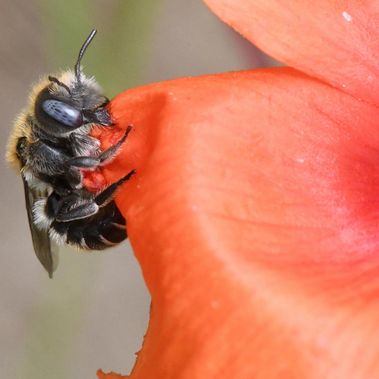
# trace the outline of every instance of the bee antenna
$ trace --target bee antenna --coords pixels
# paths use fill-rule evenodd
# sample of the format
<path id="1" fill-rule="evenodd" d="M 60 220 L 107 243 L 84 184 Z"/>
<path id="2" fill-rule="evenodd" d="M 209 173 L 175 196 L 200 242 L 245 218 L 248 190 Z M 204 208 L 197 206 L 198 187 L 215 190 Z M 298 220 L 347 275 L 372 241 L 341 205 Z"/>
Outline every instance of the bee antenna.
<path id="1" fill-rule="evenodd" d="M 79 52 L 78 58 L 75 65 L 75 75 L 77 79 L 77 80 L 80 84 L 80 74 L 81 74 L 80 70 L 81 66 L 80 67 L 82 57 L 86 51 L 87 48 L 93 39 L 97 32 L 97 30 L 95 29 L 93 29 L 83 44 Z"/>
<path id="2" fill-rule="evenodd" d="M 71 92 L 68 86 L 60 81 L 56 78 L 52 76 L 48 76 L 48 80 L 51 82 L 55 83 L 60 86 L 64 88 L 68 93 L 71 97 L 72 96 Z"/>

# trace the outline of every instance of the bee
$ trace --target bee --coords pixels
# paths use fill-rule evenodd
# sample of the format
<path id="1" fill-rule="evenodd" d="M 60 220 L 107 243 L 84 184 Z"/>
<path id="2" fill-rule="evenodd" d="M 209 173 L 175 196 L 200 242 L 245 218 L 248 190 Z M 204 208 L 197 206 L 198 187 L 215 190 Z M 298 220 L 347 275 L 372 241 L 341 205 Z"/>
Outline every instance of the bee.
<path id="1" fill-rule="evenodd" d="M 105 128 L 113 127 L 111 118 L 106 107 L 109 101 L 103 94 L 102 90 L 94 78 L 85 76 L 80 63 L 97 30 L 93 29 L 80 49 L 74 69 L 63 72 L 56 76 L 49 76 L 34 87 L 30 96 L 28 108 L 20 114 L 16 121 L 8 143 L 7 152 L 7 160 L 21 175 L 24 187 L 26 208 L 35 253 L 51 278 L 57 265 L 57 253 L 54 245 L 66 243 L 82 249 L 99 250 L 115 245 L 127 238 L 126 223 L 113 199 L 117 190 L 135 174 L 133 170 L 116 182 L 96 193 L 92 193 L 83 187 L 83 170 L 94 170 L 109 163 L 122 147 L 132 128 L 129 126 L 120 140 L 108 149 L 101 151 L 99 141 L 90 135 L 93 125 L 100 125 Z"/>

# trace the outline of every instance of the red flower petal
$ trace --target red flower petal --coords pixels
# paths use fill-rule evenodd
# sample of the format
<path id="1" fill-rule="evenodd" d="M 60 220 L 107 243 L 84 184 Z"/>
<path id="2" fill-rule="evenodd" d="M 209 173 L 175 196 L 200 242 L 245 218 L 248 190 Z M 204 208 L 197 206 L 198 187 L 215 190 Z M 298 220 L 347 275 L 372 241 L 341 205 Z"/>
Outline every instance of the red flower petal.
<path id="1" fill-rule="evenodd" d="M 222 19 L 259 47 L 280 61 L 325 81 L 357 97 L 378 105 L 379 100 L 379 2 L 375 0 L 322 0 L 314 1 L 294 0 L 290 1 L 268 0 L 205 0 L 211 9 Z"/>
<path id="2" fill-rule="evenodd" d="M 120 130 L 115 134 L 108 130 L 102 132 L 104 147 L 118 139 L 129 123 L 136 126 L 123 151 L 104 172 L 111 183 L 135 167 L 138 174 L 122 188 L 117 198 L 118 204 L 127 219 L 130 238 L 152 296 L 153 305 L 149 330 L 131 378 L 346 378 L 377 377 L 379 344 L 375 331 L 378 327 L 379 268 L 377 251 L 379 246 L 378 199 L 379 185 L 377 124 L 379 109 L 356 100 L 350 96 L 290 69 L 278 69 L 268 71 L 244 72 L 172 81 L 127 91 L 112 100 L 111 111 Z"/>

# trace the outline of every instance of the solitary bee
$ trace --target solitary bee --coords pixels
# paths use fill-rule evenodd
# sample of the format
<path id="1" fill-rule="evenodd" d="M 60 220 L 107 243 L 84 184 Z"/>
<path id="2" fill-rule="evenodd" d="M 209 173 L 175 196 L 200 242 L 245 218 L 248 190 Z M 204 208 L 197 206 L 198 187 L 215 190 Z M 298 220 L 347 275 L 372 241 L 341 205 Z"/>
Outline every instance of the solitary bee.
<path id="1" fill-rule="evenodd" d="M 116 244 L 127 238 L 124 219 L 113 200 L 114 194 L 120 186 L 134 175 L 134 170 L 115 183 L 97 193 L 92 193 L 83 187 L 83 170 L 94 170 L 108 163 L 116 155 L 131 131 L 131 126 L 126 130 L 122 138 L 107 150 L 101 151 L 99 141 L 89 135 L 94 124 L 112 128 L 112 121 L 106 107 L 109 100 L 104 96 L 100 87 L 94 79 L 85 76 L 82 71 L 81 62 L 84 53 L 96 34 L 94 29 L 81 47 L 74 69 L 66 71 L 57 76 L 49 76 L 34 88 L 30 97 L 28 109 L 20 114 L 16 121 L 8 143 L 7 161 L 20 172 L 24 186 L 27 214 L 35 252 L 38 258 L 51 277 L 57 265 L 57 258 L 52 241 L 59 244 L 67 243 L 83 249 L 103 249 Z"/>

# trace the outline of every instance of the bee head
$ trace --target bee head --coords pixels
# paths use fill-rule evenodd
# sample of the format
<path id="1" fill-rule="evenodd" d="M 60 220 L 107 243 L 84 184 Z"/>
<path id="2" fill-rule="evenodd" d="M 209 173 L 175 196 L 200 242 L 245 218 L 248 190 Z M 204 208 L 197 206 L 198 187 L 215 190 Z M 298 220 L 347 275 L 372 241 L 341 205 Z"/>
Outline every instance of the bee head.
<path id="1" fill-rule="evenodd" d="M 99 108 L 104 106 L 109 100 L 103 95 L 102 90 L 94 78 L 85 76 L 82 71 L 81 62 L 83 56 L 86 50 L 96 33 L 94 29 L 84 43 L 81 48 L 73 71 L 71 70 L 66 71 L 57 76 L 48 76 L 48 83 L 38 92 L 34 105 L 34 112 L 40 127 L 50 134 L 58 136 L 65 135 L 89 123 L 104 123 L 103 120 L 96 116 Z M 105 120 L 105 124 L 109 123 L 109 120 Z"/>

